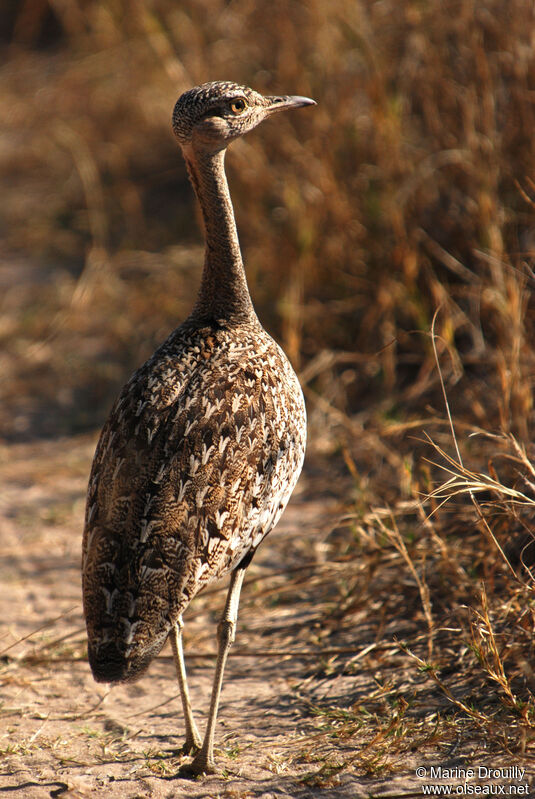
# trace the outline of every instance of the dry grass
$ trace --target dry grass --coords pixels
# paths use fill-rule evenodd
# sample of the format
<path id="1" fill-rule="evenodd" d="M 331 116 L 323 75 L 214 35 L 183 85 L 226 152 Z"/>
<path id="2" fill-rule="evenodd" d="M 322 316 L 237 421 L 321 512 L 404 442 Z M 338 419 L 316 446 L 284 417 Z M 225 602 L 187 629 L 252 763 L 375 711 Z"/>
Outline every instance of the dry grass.
<path id="1" fill-rule="evenodd" d="M 318 760 L 307 779 L 328 785 L 345 768 L 389 769 L 414 745 L 437 746 L 441 740 L 486 741 L 489 750 L 534 757 L 535 677 L 533 673 L 535 468 L 533 445 L 535 175 L 535 11 L 522 0 L 449 0 L 440 4 L 413 2 L 270 2 L 135 2 L 126 17 L 113 2 L 63 3 L 12 5 L 4 12 L 5 60 L 0 72 L 0 98 L 5 126 L 0 136 L 0 167 L 10 200 L 3 202 L 0 338 L 3 344 L 0 430 L 7 441 L 97 428 L 122 380 L 188 311 L 197 283 L 200 234 L 190 222 L 195 212 L 180 156 L 168 130 L 175 95 L 192 84 L 219 77 L 237 79 L 269 92 L 289 91 L 317 98 L 315 112 L 281 119 L 234 146 L 227 160 L 250 281 L 260 316 L 281 341 L 301 372 L 310 414 L 311 455 L 307 480 L 340 501 L 339 521 L 324 537 L 322 561 L 257 589 L 256 602 L 287 602 L 287 593 L 313 605 L 321 634 L 299 644 L 325 650 L 315 681 L 370 670 L 382 683 L 374 694 L 325 706 L 314 699 L 314 712 L 322 721 L 314 745 Z M 369 617 L 366 656 L 350 654 L 354 624 Z M 414 670 L 410 686 L 386 678 L 401 664 Z"/>

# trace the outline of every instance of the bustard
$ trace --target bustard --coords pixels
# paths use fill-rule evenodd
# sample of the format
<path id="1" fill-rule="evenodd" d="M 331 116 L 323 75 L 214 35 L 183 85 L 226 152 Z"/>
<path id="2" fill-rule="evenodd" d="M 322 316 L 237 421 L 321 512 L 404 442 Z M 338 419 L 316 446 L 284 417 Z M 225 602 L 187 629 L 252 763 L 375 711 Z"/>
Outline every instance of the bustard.
<path id="1" fill-rule="evenodd" d="M 189 176 L 201 206 L 206 236 L 205 262 L 197 302 L 190 316 L 131 377 L 115 402 L 97 445 L 89 482 L 82 559 L 84 612 L 87 626 L 89 663 L 97 682 L 127 682 L 139 678 L 170 636 L 185 717 L 186 751 L 196 752 L 188 770 L 194 774 L 214 772 L 213 740 L 225 662 L 235 634 L 239 596 L 244 574 L 259 544 L 277 522 L 296 484 L 304 459 L 306 428 L 305 406 L 298 380 L 284 353 L 262 327 L 254 311 L 246 281 L 224 166 L 225 147 L 275 112 L 315 103 L 308 98 L 291 96 L 267 97 L 231 82 L 211 82 L 189 90 L 179 97 L 173 112 L 173 130 L 181 146 Z M 201 587 L 230 571 L 231 577 L 224 611 L 218 626 L 218 655 L 205 737 L 202 743 L 191 710 L 182 645 L 182 614 Z"/>

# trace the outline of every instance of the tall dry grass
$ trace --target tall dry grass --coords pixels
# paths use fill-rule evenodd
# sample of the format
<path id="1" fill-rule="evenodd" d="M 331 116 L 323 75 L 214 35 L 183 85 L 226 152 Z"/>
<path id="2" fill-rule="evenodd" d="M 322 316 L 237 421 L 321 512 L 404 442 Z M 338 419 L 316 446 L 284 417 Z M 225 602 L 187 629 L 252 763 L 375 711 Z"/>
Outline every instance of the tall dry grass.
<path id="1" fill-rule="evenodd" d="M 513 3 L 452 0 L 439 4 L 383 2 L 227 3 L 204 2 L 128 4 L 102 2 L 13 5 L 5 26 L 11 35 L 0 80 L 0 98 L 6 110 L 2 171 L 11 201 L 5 204 L 3 229 L 6 248 L 50 265 L 54 284 L 41 315 L 45 318 L 64 308 L 85 263 L 84 282 L 95 258 L 103 271 L 91 309 L 93 320 L 103 308 L 99 331 L 121 321 L 137 354 L 127 361 L 127 370 L 138 357 L 143 338 L 172 326 L 185 313 L 184 287 L 165 271 L 174 295 L 166 315 L 153 313 L 154 301 L 124 313 L 124 298 L 138 286 L 111 262 L 124 249 L 160 252 L 177 244 L 200 242 L 193 199 L 178 150 L 169 132 L 169 114 L 176 95 L 188 86 L 213 77 L 229 77 L 267 91 L 291 91 L 313 95 L 320 103 L 313 113 L 285 117 L 235 145 L 228 160 L 240 231 L 255 299 L 263 318 L 300 367 L 324 349 L 373 354 L 372 365 L 337 364 L 313 380 L 323 395 L 336 376 L 335 405 L 349 413 L 381 395 L 385 412 L 407 411 L 432 398 L 438 384 L 428 333 L 436 307 L 443 306 L 438 325 L 447 378 L 455 382 L 468 369 L 470 379 L 461 393 L 476 424 L 513 431 L 528 441 L 530 352 L 530 299 L 535 159 L 533 140 L 533 10 L 522 0 Z M 88 327 L 85 305 L 73 325 Z M 140 317 L 147 319 L 140 336 L 135 335 Z M 127 355 L 120 351 L 117 370 Z M 69 354 L 79 358 L 78 345 Z"/>

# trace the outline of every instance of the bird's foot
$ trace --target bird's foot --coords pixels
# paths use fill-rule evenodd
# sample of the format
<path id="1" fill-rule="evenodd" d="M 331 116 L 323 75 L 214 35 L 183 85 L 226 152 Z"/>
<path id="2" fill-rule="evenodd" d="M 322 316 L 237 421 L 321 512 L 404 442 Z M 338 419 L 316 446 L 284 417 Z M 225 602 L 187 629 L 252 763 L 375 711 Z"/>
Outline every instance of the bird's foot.
<path id="1" fill-rule="evenodd" d="M 179 770 L 179 776 L 188 777 L 190 778 L 209 774 L 213 774 L 217 771 L 213 757 L 208 758 L 201 748 L 190 762 L 183 764 Z"/>

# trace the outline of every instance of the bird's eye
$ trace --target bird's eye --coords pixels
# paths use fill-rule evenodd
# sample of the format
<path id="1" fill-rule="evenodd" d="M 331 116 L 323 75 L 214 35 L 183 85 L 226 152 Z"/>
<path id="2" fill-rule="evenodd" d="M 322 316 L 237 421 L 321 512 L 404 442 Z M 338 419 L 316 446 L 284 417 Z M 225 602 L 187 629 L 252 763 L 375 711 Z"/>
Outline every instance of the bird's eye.
<path id="1" fill-rule="evenodd" d="M 238 115 L 243 113 L 247 107 L 247 102 L 242 98 L 237 98 L 230 103 L 230 108 L 233 114 Z"/>

